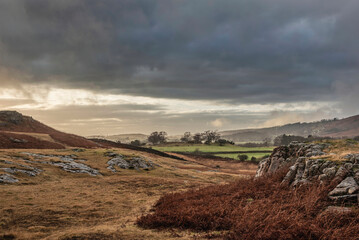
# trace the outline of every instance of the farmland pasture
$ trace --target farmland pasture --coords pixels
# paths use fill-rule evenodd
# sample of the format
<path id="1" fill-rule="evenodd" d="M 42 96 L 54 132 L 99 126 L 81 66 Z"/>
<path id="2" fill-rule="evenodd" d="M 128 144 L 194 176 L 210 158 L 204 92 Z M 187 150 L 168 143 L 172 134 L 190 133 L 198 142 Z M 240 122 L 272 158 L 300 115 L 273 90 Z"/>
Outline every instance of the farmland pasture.
<path id="1" fill-rule="evenodd" d="M 244 147 L 233 145 L 229 145 L 220 146 L 217 144 L 208 145 L 204 144 L 191 144 L 183 145 L 180 144 L 176 145 L 165 145 L 155 146 L 151 148 L 161 151 L 168 152 L 194 152 L 197 150 L 203 152 L 226 152 L 241 151 L 245 152 L 254 151 L 266 151 L 271 152 L 273 149 L 273 147 Z"/>
<path id="2" fill-rule="evenodd" d="M 161 151 L 167 152 L 190 153 L 201 153 L 208 154 L 221 157 L 226 158 L 238 159 L 238 154 L 243 154 L 248 155 L 248 161 L 253 157 L 260 158 L 266 155 L 270 154 L 274 147 L 244 147 L 233 145 L 228 144 L 223 146 L 216 144 L 209 145 L 203 144 L 170 144 L 166 145 L 155 146 L 151 148 Z"/>

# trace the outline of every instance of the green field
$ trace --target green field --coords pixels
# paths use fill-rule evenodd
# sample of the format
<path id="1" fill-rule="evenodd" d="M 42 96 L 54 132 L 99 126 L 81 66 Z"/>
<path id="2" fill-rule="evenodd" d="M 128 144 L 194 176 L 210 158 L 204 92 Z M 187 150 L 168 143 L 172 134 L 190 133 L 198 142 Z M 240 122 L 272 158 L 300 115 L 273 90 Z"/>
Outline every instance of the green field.
<path id="1" fill-rule="evenodd" d="M 242 151 L 272 151 L 274 147 L 255 147 L 253 148 L 243 147 L 232 145 L 228 145 L 222 146 L 216 145 L 194 144 L 190 145 L 181 145 L 157 146 L 153 146 L 152 148 L 160 151 L 169 152 L 193 152 L 197 151 L 204 152 L 223 152 Z"/>
<path id="2" fill-rule="evenodd" d="M 152 148 L 160 151 L 167 152 L 184 152 L 189 153 L 196 152 L 200 152 L 226 158 L 230 158 L 238 160 L 238 154 L 243 154 L 247 155 L 249 161 L 253 157 L 259 159 L 266 155 L 270 155 L 270 154 L 274 147 L 255 147 L 251 148 L 247 147 L 242 147 L 233 145 L 229 145 L 221 146 L 213 144 L 214 145 L 196 144 L 189 145 L 183 144 L 178 144 L 174 145 L 169 144 L 167 145 L 157 146 L 153 146 Z M 266 153 L 253 153 L 253 151 L 269 151 Z M 225 152 L 233 152 L 238 150 L 244 153 L 222 153 Z"/>

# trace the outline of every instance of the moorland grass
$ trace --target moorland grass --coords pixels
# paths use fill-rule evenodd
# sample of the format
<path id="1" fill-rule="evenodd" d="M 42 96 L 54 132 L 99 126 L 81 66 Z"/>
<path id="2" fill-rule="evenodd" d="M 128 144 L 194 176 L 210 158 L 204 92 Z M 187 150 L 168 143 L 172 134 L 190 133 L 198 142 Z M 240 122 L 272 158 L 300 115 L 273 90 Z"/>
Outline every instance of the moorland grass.
<path id="1" fill-rule="evenodd" d="M 166 194 L 154 206 L 152 213 L 140 217 L 137 221 L 138 225 L 147 228 L 154 228 L 159 229 L 170 228 L 189 229 L 208 232 L 215 231 L 221 231 L 220 237 L 227 239 L 327 239 L 358 239 L 359 227 L 359 212 L 357 207 L 353 207 L 352 211 L 348 213 L 336 213 L 323 211 L 331 204 L 327 196 L 328 191 L 334 186 L 316 184 L 303 186 L 297 189 L 281 186 L 281 181 L 286 171 L 281 171 L 275 175 L 254 179 L 241 179 L 234 183 L 225 185 L 205 187 L 199 190 L 192 190 L 182 193 Z"/>

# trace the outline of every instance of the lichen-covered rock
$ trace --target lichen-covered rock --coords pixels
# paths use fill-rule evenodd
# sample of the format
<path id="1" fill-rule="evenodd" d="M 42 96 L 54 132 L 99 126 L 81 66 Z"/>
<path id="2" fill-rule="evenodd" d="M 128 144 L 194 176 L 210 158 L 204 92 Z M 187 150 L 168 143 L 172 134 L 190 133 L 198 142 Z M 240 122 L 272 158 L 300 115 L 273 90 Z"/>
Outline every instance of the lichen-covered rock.
<path id="1" fill-rule="evenodd" d="M 72 162 L 47 162 L 45 163 L 60 167 L 64 170 L 68 172 L 75 173 L 85 173 L 90 175 L 93 176 L 101 175 L 98 170 L 92 168 L 82 163 Z"/>
<path id="2" fill-rule="evenodd" d="M 117 156 L 111 159 L 107 162 L 108 167 L 106 168 L 113 172 L 117 172 L 116 171 L 115 165 L 116 166 L 123 169 L 134 169 L 138 170 L 140 169 L 149 170 L 154 168 L 154 164 L 150 160 L 146 160 L 140 157 L 125 157 L 119 154 L 115 154 Z"/>
<path id="3" fill-rule="evenodd" d="M 18 182 L 18 179 L 17 179 L 11 175 L 7 174 L 0 174 L 0 183 L 14 183 Z"/>
<path id="4" fill-rule="evenodd" d="M 323 144 L 312 144 L 296 143 L 292 143 L 288 146 L 281 146 L 274 149 L 270 157 L 261 161 L 255 177 L 264 176 L 262 175 L 273 173 L 284 166 L 291 166 L 296 163 L 297 159 L 301 157 L 307 158 L 315 156 L 320 156 L 324 154 L 323 150 L 329 145 Z M 311 172 L 320 170 L 322 163 L 319 165 L 313 166 L 312 169 L 308 169 L 306 174 L 311 174 Z M 298 171 L 304 171 L 304 169 L 298 168 Z"/>
<path id="5" fill-rule="evenodd" d="M 333 179 L 336 173 L 336 167 L 326 167 L 328 168 L 324 168 L 322 171 L 325 176 L 326 174 L 326 176 L 328 180 Z"/>
<path id="6" fill-rule="evenodd" d="M 338 179 L 343 179 L 347 176 L 349 172 L 344 166 L 340 166 L 338 170 L 335 175 L 335 178 Z"/>
<path id="7" fill-rule="evenodd" d="M 358 185 L 353 177 L 347 177 L 340 183 L 330 192 L 329 192 L 328 196 L 333 197 L 343 195 L 350 195 L 356 193 L 359 189 L 359 185 Z"/>
<path id="8" fill-rule="evenodd" d="M 5 172 L 13 174 L 18 173 L 22 173 L 33 177 L 39 174 L 42 171 L 32 170 L 28 170 L 18 169 L 14 167 L 9 167 L 11 168 L 2 168 Z"/>

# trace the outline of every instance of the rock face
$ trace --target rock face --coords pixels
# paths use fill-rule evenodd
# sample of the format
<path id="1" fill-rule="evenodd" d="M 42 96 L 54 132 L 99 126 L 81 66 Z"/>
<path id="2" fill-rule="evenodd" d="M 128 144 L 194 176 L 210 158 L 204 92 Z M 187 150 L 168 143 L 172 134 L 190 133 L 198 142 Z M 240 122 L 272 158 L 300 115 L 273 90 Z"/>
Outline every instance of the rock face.
<path id="1" fill-rule="evenodd" d="M 0 119 L 6 120 L 8 122 L 15 124 L 20 124 L 23 120 L 24 119 L 22 114 L 15 111 L 0 111 Z M 3 124 L 5 124 L 4 122 Z"/>
<path id="2" fill-rule="evenodd" d="M 154 164 L 149 160 L 146 160 L 140 157 L 125 157 L 122 155 L 110 152 L 111 153 L 107 153 L 104 155 L 112 157 L 107 163 L 108 167 L 106 168 L 113 172 L 116 172 L 116 166 L 123 169 L 133 169 L 140 170 L 138 169 L 150 170 L 154 168 Z"/>
<path id="3" fill-rule="evenodd" d="M 288 146 L 282 146 L 275 149 L 269 158 L 262 160 L 259 165 L 256 175 L 257 177 L 273 173 L 282 167 L 287 166 L 289 169 L 282 182 L 283 185 L 288 185 L 294 187 L 304 184 L 310 183 L 317 180 L 321 182 L 329 182 L 334 180 L 341 182 L 327 195 L 330 199 L 341 202 L 354 202 L 358 201 L 359 181 L 359 154 L 349 154 L 344 157 L 345 160 L 340 162 L 334 162 L 319 158 L 326 153 L 323 152 L 330 146 L 326 144 L 315 144 L 293 143 Z"/>

